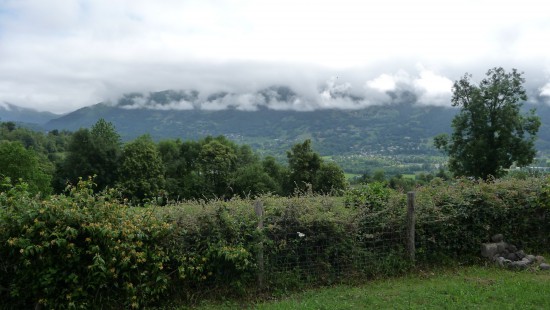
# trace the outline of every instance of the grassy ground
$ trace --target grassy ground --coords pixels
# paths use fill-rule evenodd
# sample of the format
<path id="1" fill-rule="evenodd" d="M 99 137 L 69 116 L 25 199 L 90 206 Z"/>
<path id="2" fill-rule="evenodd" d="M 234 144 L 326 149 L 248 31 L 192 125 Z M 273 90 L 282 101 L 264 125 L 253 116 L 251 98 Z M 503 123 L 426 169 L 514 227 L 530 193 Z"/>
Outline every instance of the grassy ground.
<path id="1" fill-rule="evenodd" d="M 214 304 L 202 305 L 199 309 L 305 309 L 488 309 L 550 309 L 550 272 L 536 271 L 515 272 L 491 268 L 473 267 L 416 274 L 411 276 L 374 281 L 363 285 L 351 287 L 345 285 L 316 289 L 296 294 L 277 300 L 257 303 L 227 302 L 223 304 Z"/>

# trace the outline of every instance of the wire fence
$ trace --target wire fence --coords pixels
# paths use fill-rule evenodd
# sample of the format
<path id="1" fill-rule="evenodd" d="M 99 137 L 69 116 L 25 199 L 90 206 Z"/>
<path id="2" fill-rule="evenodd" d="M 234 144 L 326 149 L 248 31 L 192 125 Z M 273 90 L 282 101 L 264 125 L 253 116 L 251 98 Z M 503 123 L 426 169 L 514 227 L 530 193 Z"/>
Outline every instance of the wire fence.
<path id="1" fill-rule="evenodd" d="M 277 217 L 264 218 L 261 203 L 257 202 L 255 207 L 259 220 L 258 228 L 269 227 L 260 246 L 258 258 L 260 284 L 263 285 L 264 279 L 269 282 L 270 278 L 283 279 L 287 276 L 303 283 L 329 283 L 347 281 L 352 281 L 366 277 L 383 274 L 394 274 L 404 270 L 411 266 L 413 258 L 407 244 L 414 243 L 414 231 L 412 242 L 410 238 L 409 225 L 412 219 L 403 212 L 397 216 L 390 214 L 393 210 L 382 210 L 351 222 L 335 221 L 315 221 L 306 225 L 298 220 L 293 214 L 284 214 Z M 388 221 L 380 221 L 379 218 L 393 218 Z"/>

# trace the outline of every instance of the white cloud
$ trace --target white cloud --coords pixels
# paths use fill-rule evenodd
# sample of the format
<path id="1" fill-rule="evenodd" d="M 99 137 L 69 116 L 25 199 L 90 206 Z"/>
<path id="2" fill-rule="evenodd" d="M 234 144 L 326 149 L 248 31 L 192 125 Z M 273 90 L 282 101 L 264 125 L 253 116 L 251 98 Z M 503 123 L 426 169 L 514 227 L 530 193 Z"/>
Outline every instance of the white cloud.
<path id="1" fill-rule="evenodd" d="M 420 102 L 427 104 L 444 104 L 449 92 L 445 90 L 451 80 L 459 78 L 464 72 L 481 73 L 494 66 L 517 67 L 538 78 L 550 69 L 550 22 L 546 8 L 540 1 L 525 0 L 521 4 L 491 0 L 481 1 L 467 0 L 451 3 L 432 0 L 405 1 L 391 0 L 374 2 L 313 0 L 294 1 L 170 0 L 97 0 L 91 1 L 69 0 L 2 0 L 0 4 L 0 100 L 28 107 L 63 112 L 109 99 L 114 100 L 125 92 L 196 88 L 203 92 L 225 91 L 237 94 L 249 94 L 272 85 L 289 85 L 305 97 L 291 104 L 299 109 L 358 106 L 373 104 L 389 99 L 384 93 L 409 87 L 418 93 Z M 344 91 L 365 97 L 362 102 L 334 96 L 331 91 L 319 97 L 319 89 L 330 76 L 338 76 L 337 87 L 349 87 Z M 232 102 L 240 109 L 255 109 L 257 99 L 244 97 Z M 416 76 L 415 62 L 424 64 L 426 72 Z M 270 102 L 270 107 L 285 108 L 289 102 Z M 209 107 L 217 110 L 229 102 L 218 102 Z M 174 103 L 174 107 L 186 107 L 185 103 Z M 533 85 L 537 90 L 548 81 Z"/>
<path id="2" fill-rule="evenodd" d="M 438 75 L 431 71 L 423 69 L 420 73 L 420 77 L 414 80 L 413 84 L 415 88 L 420 95 L 418 102 L 422 104 L 433 105 L 450 105 L 451 93 L 453 82 L 445 76 Z"/>

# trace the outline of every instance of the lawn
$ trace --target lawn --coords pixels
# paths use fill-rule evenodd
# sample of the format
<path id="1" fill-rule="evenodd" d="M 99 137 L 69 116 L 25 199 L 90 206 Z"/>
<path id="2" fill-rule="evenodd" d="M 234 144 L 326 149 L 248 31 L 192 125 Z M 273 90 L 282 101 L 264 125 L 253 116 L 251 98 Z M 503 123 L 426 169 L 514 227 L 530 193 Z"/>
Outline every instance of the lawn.
<path id="1" fill-rule="evenodd" d="M 394 309 L 550 309 L 550 271 L 519 271 L 515 272 L 493 268 L 475 267 L 467 267 L 459 269 L 428 272 L 418 272 L 413 275 L 403 277 L 372 281 L 360 286 L 353 286 L 341 285 L 310 290 L 270 301 L 256 302 L 226 302 L 222 304 L 204 304 L 198 309 L 239 309 L 243 308 L 262 309 Z"/>

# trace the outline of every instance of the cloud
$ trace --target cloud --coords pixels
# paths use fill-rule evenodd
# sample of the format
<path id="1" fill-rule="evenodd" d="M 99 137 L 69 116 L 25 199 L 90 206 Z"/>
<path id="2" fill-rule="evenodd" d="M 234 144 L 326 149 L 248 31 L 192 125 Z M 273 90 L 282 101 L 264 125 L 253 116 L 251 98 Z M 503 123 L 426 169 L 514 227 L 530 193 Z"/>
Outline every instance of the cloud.
<path id="1" fill-rule="evenodd" d="M 469 72 L 480 78 L 487 69 L 496 66 L 515 67 L 526 72 L 527 88 L 546 93 L 550 68 L 549 20 L 546 11 L 537 0 L 525 0 L 521 6 L 511 3 L 465 0 L 451 4 L 426 0 L 415 1 L 393 0 L 377 3 L 343 0 L 337 4 L 330 1 L 297 1 L 165 0 L 93 0 L 2 0 L 0 4 L 0 100 L 35 109 L 63 112 L 108 100 L 115 102 L 126 93 L 197 89 L 202 96 L 223 92 L 228 95 L 212 101 L 201 98 L 202 109 L 222 109 L 228 106 L 244 110 L 261 108 L 305 110 L 335 108 L 359 108 L 375 104 L 414 100 L 419 104 L 448 105 L 450 82 Z M 298 94 L 292 100 L 258 97 L 258 92 L 274 85 L 288 86 Z M 176 100 L 162 105 L 148 104 L 159 108 L 189 109 L 189 101 Z"/>

